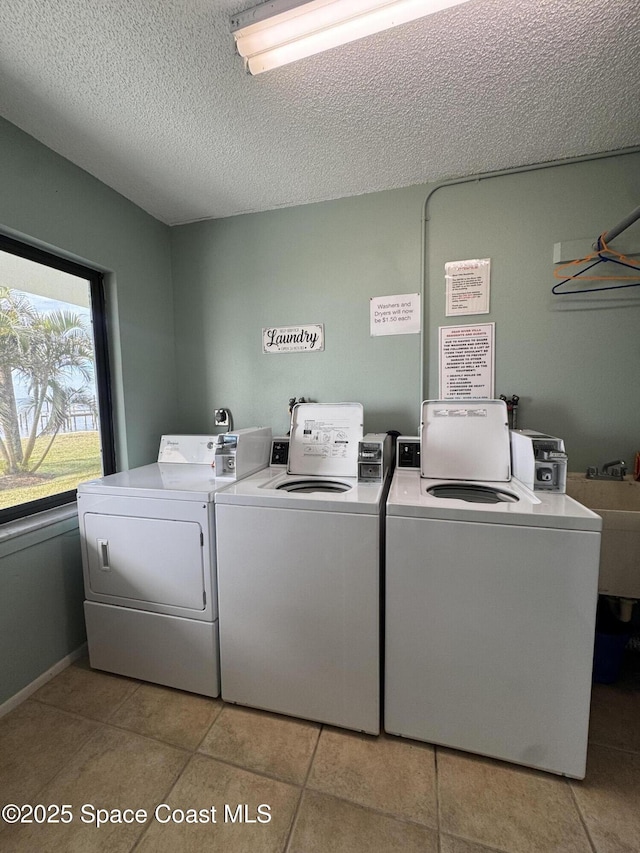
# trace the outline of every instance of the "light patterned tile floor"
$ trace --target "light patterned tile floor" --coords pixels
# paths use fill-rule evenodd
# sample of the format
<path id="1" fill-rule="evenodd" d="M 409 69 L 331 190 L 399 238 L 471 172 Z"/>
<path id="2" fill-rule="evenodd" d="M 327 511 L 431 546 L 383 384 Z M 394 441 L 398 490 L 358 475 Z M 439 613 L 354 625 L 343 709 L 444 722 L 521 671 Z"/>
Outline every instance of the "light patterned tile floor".
<path id="1" fill-rule="evenodd" d="M 84 661 L 73 664 L 0 721 L 0 804 L 33 805 L 32 822 L 12 825 L 0 820 L 0 850 L 130 853 L 222 851 L 226 853 L 509 853 L 639 853 L 640 844 L 640 662 L 635 654 L 624 679 L 616 685 L 593 687 L 587 778 L 575 781 L 452 750 L 383 735 L 377 738 L 259 711 L 91 670 Z"/>

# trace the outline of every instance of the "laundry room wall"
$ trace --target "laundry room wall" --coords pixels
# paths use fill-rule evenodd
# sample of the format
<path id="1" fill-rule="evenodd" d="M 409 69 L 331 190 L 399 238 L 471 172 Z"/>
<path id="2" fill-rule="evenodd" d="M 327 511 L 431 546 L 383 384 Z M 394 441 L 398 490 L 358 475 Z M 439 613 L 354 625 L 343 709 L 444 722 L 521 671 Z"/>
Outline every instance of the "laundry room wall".
<path id="1" fill-rule="evenodd" d="M 176 375 L 174 345 L 174 326 L 169 237 L 170 229 L 102 183 L 4 120 L 0 120 L 0 225 L 5 234 L 30 241 L 105 272 L 111 341 L 112 376 L 118 467 L 126 468 L 154 461 L 161 433 L 175 429 Z"/>
<path id="2" fill-rule="evenodd" d="M 4 120 L 0 119 L 0 228 L 5 234 L 28 240 L 105 271 L 111 335 L 112 376 L 118 464 L 122 469 L 154 460 L 161 433 L 176 429 L 176 378 L 174 352 L 173 306 L 169 248 L 169 229 L 117 193 Z M 84 642 L 83 587 L 77 519 L 69 519 L 20 535 L 7 535 L 7 526 L 0 531 L 0 705 Z"/>
<path id="3" fill-rule="evenodd" d="M 554 245 L 576 242 L 585 256 L 599 235 L 614 227 L 640 204 L 640 154 L 634 153 L 472 181 L 439 188 L 428 201 L 426 241 L 429 326 L 427 396 L 438 398 L 439 326 L 495 323 L 495 395 L 520 396 L 517 418 L 519 427 L 539 430 L 564 439 L 571 470 L 585 471 L 587 467 L 622 458 L 632 467 L 634 453 L 640 449 L 640 399 L 637 392 L 640 363 L 640 287 L 563 296 L 553 294 Z M 445 317 L 445 262 L 475 258 L 491 258 L 490 313 L 481 315 Z M 635 260 L 640 263 L 640 222 L 635 223 L 610 244 L 622 252 L 635 253 Z M 631 270 L 608 264 L 602 275 L 633 274 Z M 581 287 L 615 285 L 614 281 L 584 282 Z M 640 274 L 630 280 L 640 282 Z"/>
<path id="4" fill-rule="evenodd" d="M 133 467 L 153 460 L 161 432 L 211 430 L 215 407 L 230 407 L 237 427 L 263 423 L 282 433 L 288 426 L 287 398 L 301 395 L 323 402 L 354 400 L 364 403 L 366 430 L 396 429 L 413 434 L 418 428 L 420 400 L 437 395 L 438 328 L 454 321 L 444 316 L 444 262 L 474 257 L 492 258 L 491 312 L 472 321 L 496 322 L 496 393 L 521 395 L 520 423 L 565 437 L 573 469 L 639 450 L 637 385 L 640 288 L 568 299 L 551 296 L 554 243 L 593 239 L 636 207 L 640 196 L 640 154 L 628 154 L 438 188 L 429 201 L 426 237 L 423 220 L 425 198 L 435 187 L 426 185 L 168 229 L 95 179 L 0 118 L 0 227 L 11 236 L 23 236 L 106 271 L 113 347 L 114 395 L 119 467 Z M 21 537 L 0 538 L 0 705 L 76 648 L 84 640 L 82 580 L 77 525 L 74 519 Z M 372 297 L 420 292 L 425 279 L 424 334 L 370 337 L 369 301 Z M 261 344 L 262 327 L 324 323 L 326 348 L 322 353 L 263 355 Z M 638 224 L 619 243 L 638 246 Z"/>
<path id="5" fill-rule="evenodd" d="M 370 337 L 370 298 L 420 292 L 421 211 L 425 190 L 419 187 L 175 227 L 172 232 L 181 411 L 190 430 L 211 430 L 215 407 L 230 407 L 236 427 L 267 425 L 280 434 L 288 430 L 288 398 L 303 396 L 319 402 L 358 401 L 364 405 L 366 431 L 416 431 L 420 390 L 420 336 L 416 334 Z M 324 352 L 262 354 L 262 328 L 302 324 L 324 324 L 325 346 Z"/>
<path id="6" fill-rule="evenodd" d="M 554 243 L 583 240 L 588 244 L 635 208 L 640 198 L 640 154 L 633 153 L 439 187 L 425 185 L 340 200 L 172 228 L 180 407 L 188 430 L 211 430 L 215 407 L 229 406 L 238 427 L 264 423 L 279 432 L 287 429 L 287 398 L 302 395 L 324 403 L 352 399 L 365 404 L 365 429 L 416 433 L 421 399 L 438 397 L 438 333 L 440 325 L 496 322 L 496 394 L 520 395 L 519 424 L 565 438 L 573 470 L 631 454 L 640 447 L 638 397 L 632 390 L 639 360 L 640 288 L 568 298 L 552 296 Z M 460 318 L 445 318 L 444 262 L 478 257 L 491 259 L 491 313 Z M 422 288 L 421 254 L 425 245 L 424 386 L 421 379 L 421 341 L 418 335 L 371 338 L 369 332 L 369 298 L 376 296 L 417 292 Z M 324 322 L 326 342 L 324 353 L 264 355 L 261 346 L 261 327 Z M 640 247 L 640 223 L 619 238 L 620 245 Z M 426 230 L 422 227 L 425 199 L 435 189 L 428 206 Z"/>

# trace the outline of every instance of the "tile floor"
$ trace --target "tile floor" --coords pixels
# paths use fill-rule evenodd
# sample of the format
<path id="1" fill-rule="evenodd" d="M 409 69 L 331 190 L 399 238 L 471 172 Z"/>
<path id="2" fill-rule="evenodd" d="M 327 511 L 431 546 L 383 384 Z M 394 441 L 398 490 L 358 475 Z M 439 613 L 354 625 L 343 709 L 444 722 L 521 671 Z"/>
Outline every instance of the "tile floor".
<path id="1" fill-rule="evenodd" d="M 8 853 L 58 851 L 146 852 L 221 851 L 228 853 L 483 853 L 636 853 L 640 850 L 640 668 L 634 654 L 633 666 L 616 686 L 594 685 L 587 779 L 578 782 L 450 750 L 386 736 L 374 738 L 236 706 L 92 670 L 85 661 L 72 665 L 0 721 L 0 803 L 68 805 L 57 823 L 10 825 L 0 821 L 0 850 Z M 98 809 L 110 810 L 109 820 L 97 827 Z"/>

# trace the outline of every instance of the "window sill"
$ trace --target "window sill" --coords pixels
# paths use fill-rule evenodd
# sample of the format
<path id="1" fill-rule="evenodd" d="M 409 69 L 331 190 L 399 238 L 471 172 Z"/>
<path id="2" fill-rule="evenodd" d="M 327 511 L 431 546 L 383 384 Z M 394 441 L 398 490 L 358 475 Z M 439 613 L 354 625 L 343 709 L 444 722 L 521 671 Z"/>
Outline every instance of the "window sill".
<path id="1" fill-rule="evenodd" d="M 78 527 L 77 505 L 74 501 L 63 506 L 41 512 L 25 518 L 7 522 L 0 527 L 0 559 L 10 554 L 33 546 L 39 543 L 66 533 Z"/>

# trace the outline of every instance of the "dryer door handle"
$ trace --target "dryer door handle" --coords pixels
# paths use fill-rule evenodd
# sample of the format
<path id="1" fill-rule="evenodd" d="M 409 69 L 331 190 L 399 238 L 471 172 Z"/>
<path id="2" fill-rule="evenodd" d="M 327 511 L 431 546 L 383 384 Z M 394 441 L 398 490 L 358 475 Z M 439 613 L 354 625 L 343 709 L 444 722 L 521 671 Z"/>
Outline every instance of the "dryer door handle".
<path id="1" fill-rule="evenodd" d="M 99 549 L 100 557 L 100 569 L 104 571 L 112 571 L 109 562 L 109 543 L 107 539 L 98 539 L 97 544 Z"/>

